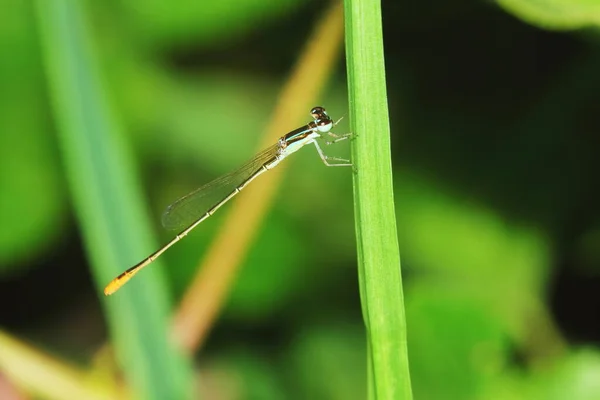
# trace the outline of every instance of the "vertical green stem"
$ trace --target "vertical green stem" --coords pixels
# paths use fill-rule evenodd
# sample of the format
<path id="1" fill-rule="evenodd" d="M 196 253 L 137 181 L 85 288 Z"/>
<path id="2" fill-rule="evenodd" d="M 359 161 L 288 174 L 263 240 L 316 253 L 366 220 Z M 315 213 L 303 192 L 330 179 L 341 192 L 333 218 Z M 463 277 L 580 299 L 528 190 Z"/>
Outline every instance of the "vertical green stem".
<path id="1" fill-rule="evenodd" d="M 349 82 L 350 113 L 352 130 L 356 135 L 352 148 L 356 173 L 354 179 L 354 192 L 360 287 L 364 320 L 366 325 L 369 354 L 369 396 L 378 399 L 412 399 L 412 393 L 409 374 L 405 317 L 392 181 L 389 120 L 387 103 L 380 4 L 379 0 L 345 0 L 347 66 Z"/>
<path id="2" fill-rule="evenodd" d="M 158 265 L 146 273 L 144 284 L 130 283 L 126 291 L 109 298 L 102 296 L 102 287 L 137 258 L 149 253 L 155 246 L 137 178 L 134 171 L 132 158 L 117 122 L 108 104 L 98 70 L 97 58 L 85 21 L 82 2 L 74 0 L 38 0 L 36 4 L 40 28 L 40 38 L 49 84 L 49 93 L 53 105 L 62 157 L 73 199 L 73 203 L 90 260 L 99 295 L 104 301 L 115 352 L 134 397 L 141 399 L 191 399 L 193 373 L 190 366 L 167 340 L 169 305 L 164 282 Z"/>

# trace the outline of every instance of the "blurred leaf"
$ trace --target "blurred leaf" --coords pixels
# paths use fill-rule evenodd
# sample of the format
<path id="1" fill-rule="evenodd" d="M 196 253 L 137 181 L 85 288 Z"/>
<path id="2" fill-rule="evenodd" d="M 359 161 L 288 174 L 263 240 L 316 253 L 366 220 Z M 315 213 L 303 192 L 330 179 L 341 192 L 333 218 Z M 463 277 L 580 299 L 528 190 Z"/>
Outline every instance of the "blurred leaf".
<path id="1" fill-rule="evenodd" d="M 395 177 L 403 184 L 398 186 L 397 203 L 400 225 L 400 237 L 405 257 L 411 268 L 420 269 L 462 277 L 469 277 L 488 281 L 493 280 L 500 288 L 512 287 L 511 292 L 525 294 L 540 293 L 545 287 L 550 258 L 548 241 L 537 229 L 519 225 L 504 218 L 492 210 L 474 200 L 451 193 L 441 185 L 420 177 L 416 172 L 405 172 Z"/>
<path id="2" fill-rule="evenodd" d="M 284 392 L 281 381 L 278 377 L 280 373 L 274 364 L 262 354 L 253 352 L 244 347 L 226 349 L 218 358 L 209 360 L 201 366 L 202 377 L 201 382 L 203 394 L 206 398 L 213 399 L 275 400 L 289 398 Z"/>
<path id="3" fill-rule="evenodd" d="M 600 383 L 597 378 L 600 373 L 600 355 L 597 348 L 580 348 L 567 354 L 560 358 L 550 359 L 531 370 L 525 370 L 514 367 L 496 375 L 478 398 L 483 399 L 524 400 L 592 400 L 600 398 Z"/>
<path id="4" fill-rule="evenodd" d="M 580 349 L 553 363 L 552 367 L 544 369 L 534 374 L 530 382 L 529 399 L 559 400 L 567 399 L 572 400 L 583 400 L 596 399 L 600 398 L 600 381 L 597 376 L 600 376 L 600 354 L 597 349 L 593 348 Z"/>
<path id="5" fill-rule="evenodd" d="M 73 199 L 91 263 L 97 289 L 100 295 L 103 286 L 139 257 L 146 256 L 155 246 L 133 166 L 133 161 L 116 120 L 112 114 L 98 72 L 95 52 L 81 4 L 67 0 L 49 2 L 38 0 L 37 7 L 42 41 L 51 94 L 60 133 L 59 138 Z M 168 325 L 168 299 L 164 280 L 160 272 L 160 264 L 144 272 L 144 282 L 131 282 L 126 289 L 104 301 L 111 330 L 114 347 L 123 372 L 135 395 L 144 399 L 189 399 L 192 391 L 191 368 L 166 337 Z"/>
<path id="6" fill-rule="evenodd" d="M 311 326 L 300 331 L 294 341 L 290 353 L 291 360 L 286 362 L 289 379 L 295 386 L 291 392 L 296 393 L 295 399 L 326 399 L 362 400 L 366 398 L 367 387 L 365 334 L 362 326 L 346 323 L 342 321 L 329 320 L 326 325 Z"/>
<path id="7" fill-rule="evenodd" d="M 416 398 L 451 399 L 475 398 L 489 380 L 501 371 L 509 359 L 510 349 L 505 325 L 485 300 L 481 302 L 482 292 L 464 285 L 452 287 L 443 279 L 420 279 L 407 287 L 407 323 L 410 328 L 409 350 L 411 362 L 411 373 Z"/>
<path id="8" fill-rule="evenodd" d="M 474 201 L 449 193 L 440 185 L 419 177 L 416 173 L 405 173 L 399 176 L 402 181 L 397 198 L 401 230 L 400 241 L 404 250 L 404 262 L 409 269 L 425 273 L 425 277 L 446 283 L 431 293 L 435 297 L 436 290 L 452 290 L 458 298 L 462 298 L 462 292 L 467 290 L 475 307 L 490 310 L 489 318 L 494 319 L 511 339 L 526 347 L 530 346 L 529 337 L 536 334 L 530 330 L 552 323 L 547 319 L 545 310 L 539 304 L 546 292 L 550 253 L 548 241 L 537 229 L 525 227 L 504 219 L 492 210 Z M 543 345 L 553 349 L 559 347 L 553 332 L 548 332 Z M 550 349 L 527 349 L 536 352 Z"/>
<path id="9" fill-rule="evenodd" d="M 158 110 L 148 124 L 153 129 L 138 132 L 137 139 L 140 146 L 150 152 L 158 152 L 150 155 L 173 165 L 192 166 L 198 167 L 216 176 L 226 172 L 242 163 L 251 157 L 266 123 L 265 111 L 272 107 L 276 90 L 273 83 L 232 74 L 214 73 L 209 71 L 193 77 L 175 79 L 159 78 L 153 91 L 162 94 L 153 100 L 150 109 Z M 198 178 L 196 185 L 201 184 L 202 179 Z"/>
<path id="10" fill-rule="evenodd" d="M 260 26 L 290 10 L 303 2 L 296 0 L 226 0 L 207 2 L 191 1 L 179 2 L 176 7 L 170 3 L 158 0 L 152 0 L 146 1 L 139 0 L 135 1 L 121 1 L 119 5 L 128 22 L 132 24 L 149 43 L 193 43 L 197 44 L 201 42 L 220 43 L 232 37 L 238 36 L 250 29 Z"/>
<path id="11" fill-rule="evenodd" d="M 303 278 L 307 271 L 302 267 L 307 257 L 305 254 L 306 249 L 303 245 L 286 246 L 285 252 L 279 252 L 273 249 L 272 243 L 302 243 L 302 238 L 299 231 L 287 225 L 282 219 L 274 217 L 270 218 L 268 229 L 258 236 L 257 242 L 249 254 L 246 267 L 241 269 L 239 277 L 235 284 L 230 296 L 228 311 L 244 319 L 256 319 L 267 315 L 275 310 L 281 310 L 286 300 L 297 294 L 299 289 L 305 288 L 305 282 Z"/>
<path id="12" fill-rule="evenodd" d="M 30 2 L 17 1 L 5 8 L 0 23 L 0 48 L 3 56 L 0 65 L 0 128 L 2 134 L 2 144 L 0 150 L 0 222 L 0 268 L 16 265 L 18 260 L 35 257 L 43 249 L 49 247 L 60 234 L 60 226 L 66 210 L 60 179 L 58 162 L 48 127 L 48 118 L 42 85 L 42 70 L 36 41 L 33 11 Z"/>
<path id="13" fill-rule="evenodd" d="M 559 30 L 570 29 L 576 29 L 588 27 L 597 27 L 600 23 L 600 4 L 595 0 L 498 0 L 498 3 L 508 11 L 527 22 L 542 28 Z"/>
<path id="14" fill-rule="evenodd" d="M 41 352 L 37 349 L 12 337 L 0 330 L 0 370 L 16 384 L 20 387 L 25 388 L 29 393 L 44 399 L 68 400 L 72 399 L 85 400 L 104 400 L 117 398 L 116 394 L 111 386 L 94 378 L 85 372 Z"/>
<path id="15" fill-rule="evenodd" d="M 522 400 L 532 400 L 537 398 L 531 397 L 527 390 L 529 382 L 529 376 L 523 371 L 516 368 L 506 369 L 492 378 L 485 381 L 486 386 L 482 388 L 479 394 L 479 399 Z M 544 398 L 539 398 L 539 400 L 544 400 Z"/>

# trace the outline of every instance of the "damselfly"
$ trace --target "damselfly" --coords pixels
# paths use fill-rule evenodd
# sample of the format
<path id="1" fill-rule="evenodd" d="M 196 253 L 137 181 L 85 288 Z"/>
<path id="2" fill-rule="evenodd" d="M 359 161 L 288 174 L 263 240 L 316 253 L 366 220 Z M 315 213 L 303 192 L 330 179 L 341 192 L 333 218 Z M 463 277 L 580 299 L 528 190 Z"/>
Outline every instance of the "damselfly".
<path id="1" fill-rule="evenodd" d="M 337 135 L 330 131 L 339 121 L 334 122 L 323 107 L 318 106 L 311 109 L 311 114 L 314 119 L 307 124 L 292 131 L 283 136 L 273 145 L 259 153 L 235 171 L 220 177 L 212 181 L 181 198 L 169 206 L 164 213 L 162 219 L 163 226 L 169 229 L 183 229 L 176 237 L 142 261 L 124 272 L 111 281 L 104 290 L 105 295 L 111 295 L 126 283 L 142 269 L 154 261 L 168 249 L 184 237 L 192 230 L 213 214 L 222 206 L 236 195 L 258 176 L 278 165 L 281 161 L 307 144 L 314 144 L 321 159 L 328 166 L 352 166 L 349 160 L 326 156 L 316 139 L 330 137 L 329 144 L 350 138 L 351 134 Z"/>

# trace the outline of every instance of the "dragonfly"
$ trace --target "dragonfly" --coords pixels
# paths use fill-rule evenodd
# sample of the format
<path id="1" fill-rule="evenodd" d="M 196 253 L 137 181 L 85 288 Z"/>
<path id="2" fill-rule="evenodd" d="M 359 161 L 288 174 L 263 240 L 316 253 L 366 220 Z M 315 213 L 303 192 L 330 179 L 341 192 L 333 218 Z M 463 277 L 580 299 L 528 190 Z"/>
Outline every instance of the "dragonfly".
<path id="1" fill-rule="evenodd" d="M 165 228 L 181 230 L 174 238 L 139 263 L 128 269 L 116 277 L 105 287 L 104 292 L 106 296 L 113 294 L 144 268 L 154 261 L 172 246 L 183 238 L 201 223 L 211 216 L 221 207 L 239 193 L 249 184 L 260 175 L 276 167 L 280 162 L 306 145 L 314 144 L 318 154 L 325 165 L 329 167 L 345 167 L 352 166 L 350 160 L 325 155 L 317 139 L 328 139 L 325 144 L 332 144 L 350 138 L 353 134 L 336 134 L 330 131 L 342 120 L 333 121 L 324 108 L 319 105 L 311 109 L 310 113 L 313 120 L 279 138 L 276 143 L 257 154 L 236 170 L 217 178 L 182 197 L 167 207 L 162 217 L 162 223 Z"/>

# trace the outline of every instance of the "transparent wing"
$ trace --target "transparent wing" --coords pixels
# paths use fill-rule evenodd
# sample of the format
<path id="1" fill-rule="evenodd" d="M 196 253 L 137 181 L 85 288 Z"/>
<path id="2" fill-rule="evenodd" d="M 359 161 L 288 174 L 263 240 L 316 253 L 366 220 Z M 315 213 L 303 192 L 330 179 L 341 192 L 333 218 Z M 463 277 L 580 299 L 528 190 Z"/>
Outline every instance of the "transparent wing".
<path id="1" fill-rule="evenodd" d="M 180 229 L 188 226 L 201 217 L 211 208 L 217 204 L 234 190 L 239 185 L 255 173 L 268 161 L 278 154 L 280 147 L 279 143 L 276 144 L 255 155 L 254 157 L 237 169 L 210 182 L 202 186 L 171 204 L 165 211 L 162 216 L 162 223 L 165 228 L 170 229 Z"/>

